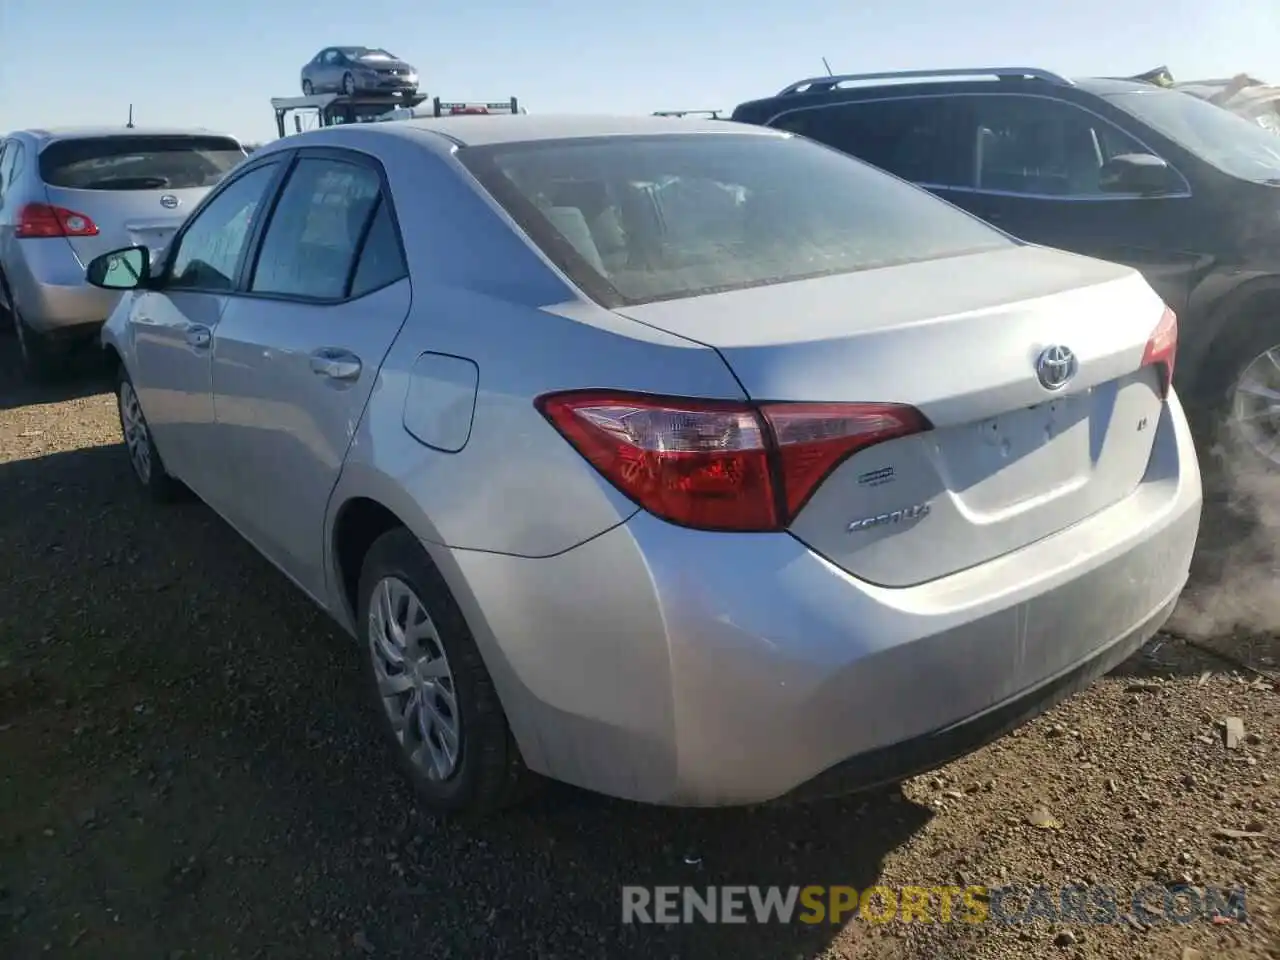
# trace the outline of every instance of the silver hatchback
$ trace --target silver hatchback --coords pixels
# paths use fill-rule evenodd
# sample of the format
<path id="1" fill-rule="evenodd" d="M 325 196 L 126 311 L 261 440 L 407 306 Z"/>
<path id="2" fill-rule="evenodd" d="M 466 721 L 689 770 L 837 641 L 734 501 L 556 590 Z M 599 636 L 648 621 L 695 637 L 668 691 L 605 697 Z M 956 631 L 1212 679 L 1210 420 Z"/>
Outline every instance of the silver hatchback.
<path id="1" fill-rule="evenodd" d="M 192 489 L 360 642 L 369 693 L 397 756 L 429 805 L 446 810 L 491 808 L 509 799 L 531 771 L 629 799 L 679 805 L 729 805 L 838 792 L 908 777 L 990 741 L 1111 669 L 1161 627 L 1186 581 L 1201 510 L 1201 480 L 1183 412 L 1172 388 L 1177 319 L 1133 269 L 1023 244 L 920 190 L 849 157 L 790 134 L 716 121 L 518 116 L 357 125 L 310 132 L 265 146 L 200 204 L 156 267 L 143 246 L 114 251 L 89 265 L 93 283 L 127 292 L 102 334 L 118 370 L 120 420 L 135 476 L 157 500 Z"/>
<path id="2" fill-rule="evenodd" d="M 113 127 L 17 131 L 0 140 L 0 303 L 11 315 L 28 373 L 38 378 L 56 372 L 70 345 L 95 336 L 118 296 L 85 283 L 85 265 L 98 254 L 128 244 L 144 244 L 156 250 L 163 247 L 190 210 L 246 153 L 235 138 L 205 131 Z"/>

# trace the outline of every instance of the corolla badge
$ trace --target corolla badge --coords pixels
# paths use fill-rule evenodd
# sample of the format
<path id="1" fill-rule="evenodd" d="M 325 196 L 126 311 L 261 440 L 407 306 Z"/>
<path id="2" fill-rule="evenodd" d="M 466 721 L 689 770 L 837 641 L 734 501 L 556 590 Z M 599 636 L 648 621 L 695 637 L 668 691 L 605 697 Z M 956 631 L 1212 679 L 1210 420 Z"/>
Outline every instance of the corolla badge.
<path id="1" fill-rule="evenodd" d="M 167 209 L 174 209 L 178 207 L 180 203 L 180 199 L 171 194 L 165 194 L 160 197 L 160 204 Z"/>
<path id="2" fill-rule="evenodd" d="M 1052 345 L 1042 350 L 1037 359 L 1035 367 L 1039 381 L 1046 390 L 1055 391 L 1062 389 L 1074 376 L 1078 368 L 1077 358 L 1070 349 L 1059 345 Z"/>
<path id="3" fill-rule="evenodd" d="M 917 520 L 929 515 L 932 506 L 927 502 L 908 507 L 854 520 L 848 523 L 846 531 L 850 533 L 859 532 L 883 526 Z"/>

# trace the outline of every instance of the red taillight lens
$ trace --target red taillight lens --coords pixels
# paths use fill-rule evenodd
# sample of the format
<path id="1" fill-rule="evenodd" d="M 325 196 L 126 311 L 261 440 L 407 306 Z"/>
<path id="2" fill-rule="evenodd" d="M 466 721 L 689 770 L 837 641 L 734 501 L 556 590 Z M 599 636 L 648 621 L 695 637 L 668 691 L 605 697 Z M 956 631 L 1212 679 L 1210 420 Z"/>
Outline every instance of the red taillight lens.
<path id="1" fill-rule="evenodd" d="M 913 407 L 899 404 L 860 403 L 856 404 L 823 404 L 793 403 L 765 405 L 762 412 L 777 442 L 782 486 L 785 493 L 786 523 L 796 516 L 820 483 L 844 460 L 857 451 L 883 441 L 927 430 L 931 427 L 924 416 Z"/>
<path id="2" fill-rule="evenodd" d="M 1175 313 L 1166 306 L 1160 321 L 1147 342 L 1142 359 L 1142 366 L 1157 365 L 1161 367 L 1161 395 L 1166 398 L 1171 387 L 1175 366 L 1178 337 L 1178 325 Z"/>
<path id="3" fill-rule="evenodd" d="M 38 203 L 29 203 L 20 209 L 15 230 L 15 238 L 46 238 L 95 236 L 99 233 L 98 227 L 87 215 L 61 207 Z"/>
<path id="4" fill-rule="evenodd" d="M 775 403 L 757 407 L 745 403 L 669 398 L 603 391 L 584 391 L 542 396 L 536 405 L 552 424 L 602 475 L 647 511 L 676 524 L 699 529 L 730 531 L 774 531 L 787 526 L 827 475 L 852 453 L 878 442 L 928 429 L 928 421 L 912 407 L 894 404 L 843 404 Z"/>

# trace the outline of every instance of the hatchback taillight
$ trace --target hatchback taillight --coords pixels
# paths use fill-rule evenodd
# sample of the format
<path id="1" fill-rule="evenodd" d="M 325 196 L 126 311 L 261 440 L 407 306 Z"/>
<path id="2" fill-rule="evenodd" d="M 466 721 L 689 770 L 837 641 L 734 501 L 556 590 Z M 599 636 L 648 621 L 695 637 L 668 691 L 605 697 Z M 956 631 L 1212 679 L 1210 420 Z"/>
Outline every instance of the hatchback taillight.
<path id="1" fill-rule="evenodd" d="M 92 219 L 86 215 L 63 207 L 40 203 L 28 203 L 19 210 L 15 232 L 15 238 L 46 238 L 96 236 L 100 230 Z"/>
<path id="2" fill-rule="evenodd" d="M 1179 331 L 1176 315 L 1170 308 L 1166 307 L 1160 321 L 1151 335 L 1145 347 L 1141 366 L 1155 365 L 1161 368 L 1161 396 L 1166 398 L 1171 388 L 1175 365 Z"/>
<path id="3" fill-rule="evenodd" d="M 760 405 L 593 390 L 546 395 L 537 400 L 537 407 L 566 440 L 612 484 L 647 511 L 673 523 L 697 529 L 748 532 L 784 530 L 824 479 L 849 456 L 876 443 L 930 429 L 929 421 L 914 407 L 889 403 L 773 403 Z"/>

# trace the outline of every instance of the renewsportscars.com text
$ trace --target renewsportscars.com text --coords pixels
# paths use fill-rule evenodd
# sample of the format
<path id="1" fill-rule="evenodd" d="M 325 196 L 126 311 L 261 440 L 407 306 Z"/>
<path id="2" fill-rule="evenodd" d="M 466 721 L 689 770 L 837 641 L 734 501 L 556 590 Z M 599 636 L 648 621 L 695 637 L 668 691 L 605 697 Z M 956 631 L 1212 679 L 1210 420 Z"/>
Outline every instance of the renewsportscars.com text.
<path id="1" fill-rule="evenodd" d="M 1129 917 L 1146 924 L 1208 922 L 1247 922 L 1243 888 L 1150 885 L 1125 894 L 1114 887 L 1103 885 L 1075 886 L 874 886 L 861 890 L 848 886 L 790 886 L 651 887 L 629 886 L 622 888 L 622 919 L 624 923 L 686 924 L 691 923 L 844 923 L 856 918 L 871 922 L 980 923 L 1066 922 L 1089 925 L 1118 923 Z"/>

